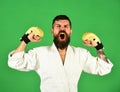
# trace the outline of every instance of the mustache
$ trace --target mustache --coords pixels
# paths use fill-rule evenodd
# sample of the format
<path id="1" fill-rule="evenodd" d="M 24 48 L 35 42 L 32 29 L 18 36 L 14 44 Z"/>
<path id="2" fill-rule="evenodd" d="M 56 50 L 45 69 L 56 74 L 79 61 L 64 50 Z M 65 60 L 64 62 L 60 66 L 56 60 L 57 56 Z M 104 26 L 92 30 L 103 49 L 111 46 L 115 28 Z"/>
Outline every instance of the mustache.
<path id="1" fill-rule="evenodd" d="M 66 36 L 67 34 L 64 30 L 60 30 L 58 34 L 58 35 L 62 33 L 64 33 Z"/>
<path id="2" fill-rule="evenodd" d="M 67 33 L 63 30 L 60 30 L 59 33 Z"/>

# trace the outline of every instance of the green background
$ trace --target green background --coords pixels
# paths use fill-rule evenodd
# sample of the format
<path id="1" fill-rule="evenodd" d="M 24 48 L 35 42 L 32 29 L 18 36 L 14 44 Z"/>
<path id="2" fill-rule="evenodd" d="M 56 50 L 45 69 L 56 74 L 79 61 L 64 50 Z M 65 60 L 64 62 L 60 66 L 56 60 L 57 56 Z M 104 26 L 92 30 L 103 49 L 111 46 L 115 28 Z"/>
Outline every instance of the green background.
<path id="1" fill-rule="evenodd" d="M 52 42 L 51 27 L 52 20 L 56 15 L 61 14 L 65 14 L 69 16 L 72 22 L 72 27 L 73 33 L 71 37 L 71 45 L 78 46 L 88 49 L 91 53 L 92 54 L 96 56 L 96 52 L 94 48 L 84 46 L 82 43 L 81 37 L 83 33 L 88 31 L 93 32 L 98 35 L 104 44 L 105 48 L 104 50 L 107 56 L 112 62 L 114 66 L 110 74 L 104 76 L 100 76 L 88 74 L 83 72 L 80 79 L 78 87 L 79 92 L 120 92 L 120 45 L 119 41 L 120 39 L 119 35 L 120 31 L 120 0 L 0 0 L 0 92 L 39 92 L 40 79 L 38 75 L 33 71 L 27 72 L 23 72 L 19 71 L 9 68 L 7 64 L 8 58 L 8 53 L 14 49 L 19 45 L 20 41 L 19 42 L 20 37 L 24 34 L 27 29 L 32 26 L 37 26 L 41 27 L 44 31 L 45 35 L 41 42 L 37 43 L 32 43 L 28 44 L 27 49 L 30 49 L 34 47 L 46 45 L 51 45 Z"/>

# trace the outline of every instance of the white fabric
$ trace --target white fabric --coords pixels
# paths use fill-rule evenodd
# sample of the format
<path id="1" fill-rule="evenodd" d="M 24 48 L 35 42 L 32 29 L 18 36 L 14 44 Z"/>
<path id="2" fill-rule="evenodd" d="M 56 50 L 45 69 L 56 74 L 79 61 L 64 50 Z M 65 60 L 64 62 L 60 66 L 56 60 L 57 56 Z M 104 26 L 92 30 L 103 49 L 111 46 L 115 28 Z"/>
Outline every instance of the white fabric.
<path id="1" fill-rule="evenodd" d="M 8 63 L 9 67 L 22 71 L 25 71 L 34 70 L 37 72 L 41 79 L 41 87 L 40 85 L 41 92 L 77 92 L 77 87 L 78 81 L 80 77 L 82 71 L 84 71 L 88 73 L 95 74 L 104 75 L 110 73 L 111 70 L 113 65 L 110 61 L 107 63 L 104 61 L 103 61 L 96 57 L 91 56 L 91 54 L 86 50 L 82 48 L 78 47 L 68 46 L 64 65 L 63 66 L 62 61 L 58 52 L 54 44 L 52 46 L 48 46 L 38 47 L 31 50 L 28 53 L 22 52 L 17 53 L 12 56 L 10 56 L 11 52 L 9 55 Z"/>

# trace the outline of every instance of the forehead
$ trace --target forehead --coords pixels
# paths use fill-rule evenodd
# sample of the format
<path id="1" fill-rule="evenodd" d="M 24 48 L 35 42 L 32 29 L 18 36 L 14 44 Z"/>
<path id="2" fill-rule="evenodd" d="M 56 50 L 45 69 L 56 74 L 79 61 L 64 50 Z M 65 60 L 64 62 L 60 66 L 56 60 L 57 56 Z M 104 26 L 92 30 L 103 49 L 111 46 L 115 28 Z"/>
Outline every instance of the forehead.
<path id="1" fill-rule="evenodd" d="M 62 25 L 66 24 L 70 24 L 68 20 L 57 20 L 53 23 L 56 24 L 62 24 L 60 25 L 64 24 Z"/>

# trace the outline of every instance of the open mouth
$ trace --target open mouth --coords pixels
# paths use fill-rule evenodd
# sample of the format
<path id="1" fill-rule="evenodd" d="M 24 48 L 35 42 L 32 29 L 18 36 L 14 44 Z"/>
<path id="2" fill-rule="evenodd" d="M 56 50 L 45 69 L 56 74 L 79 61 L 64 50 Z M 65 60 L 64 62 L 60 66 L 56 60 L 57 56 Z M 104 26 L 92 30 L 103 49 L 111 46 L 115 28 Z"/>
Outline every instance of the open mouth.
<path id="1" fill-rule="evenodd" d="M 63 33 L 61 33 L 60 36 L 61 39 L 64 39 L 65 38 L 65 34 Z"/>
<path id="2" fill-rule="evenodd" d="M 66 40 L 67 36 L 67 34 L 66 33 L 61 31 L 58 35 L 59 39 L 59 40 L 64 41 Z"/>

